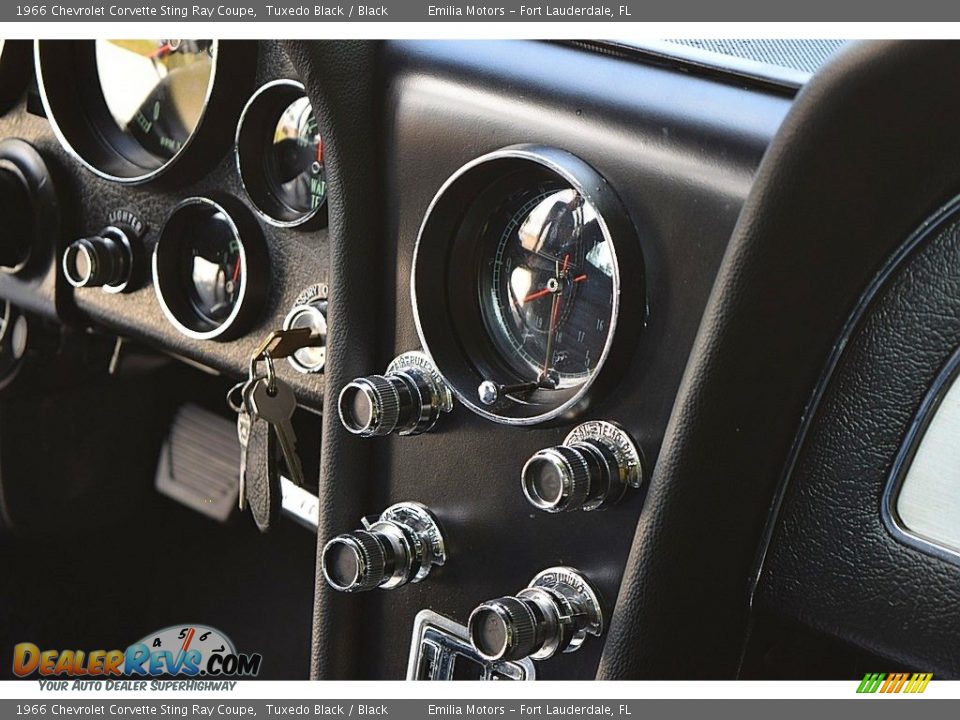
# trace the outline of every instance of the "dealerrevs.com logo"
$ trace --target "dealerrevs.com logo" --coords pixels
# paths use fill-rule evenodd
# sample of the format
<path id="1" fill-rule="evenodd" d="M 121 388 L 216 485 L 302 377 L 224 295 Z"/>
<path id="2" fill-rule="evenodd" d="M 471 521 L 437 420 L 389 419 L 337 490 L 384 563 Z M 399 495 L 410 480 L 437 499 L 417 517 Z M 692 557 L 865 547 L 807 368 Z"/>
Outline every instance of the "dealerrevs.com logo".
<path id="1" fill-rule="evenodd" d="M 104 650 L 42 649 L 32 642 L 21 642 L 14 647 L 13 670 L 15 675 L 22 678 L 38 675 L 45 678 L 59 677 L 70 678 L 113 678 L 182 676 L 191 677 L 257 677 L 262 661 L 262 655 L 238 653 L 232 641 L 222 632 L 204 625 L 193 624 L 165 628 L 147 636 L 123 649 Z"/>

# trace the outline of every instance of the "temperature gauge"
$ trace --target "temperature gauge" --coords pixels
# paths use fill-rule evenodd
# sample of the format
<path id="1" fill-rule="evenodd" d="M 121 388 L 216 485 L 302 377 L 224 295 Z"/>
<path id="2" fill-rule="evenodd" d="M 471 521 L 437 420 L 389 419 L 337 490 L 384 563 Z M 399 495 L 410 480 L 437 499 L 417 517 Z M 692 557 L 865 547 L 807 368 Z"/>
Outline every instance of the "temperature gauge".
<path id="1" fill-rule="evenodd" d="M 311 104 L 301 84 L 293 81 L 281 80 L 268 83 L 259 89 L 248 102 L 240 120 L 236 141 L 237 167 L 245 189 L 261 215 L 271 224 L 288 227 L 302 225 L 318 217 L 325 208 L 327 187 L 324 156 L 324 145 Z"/>

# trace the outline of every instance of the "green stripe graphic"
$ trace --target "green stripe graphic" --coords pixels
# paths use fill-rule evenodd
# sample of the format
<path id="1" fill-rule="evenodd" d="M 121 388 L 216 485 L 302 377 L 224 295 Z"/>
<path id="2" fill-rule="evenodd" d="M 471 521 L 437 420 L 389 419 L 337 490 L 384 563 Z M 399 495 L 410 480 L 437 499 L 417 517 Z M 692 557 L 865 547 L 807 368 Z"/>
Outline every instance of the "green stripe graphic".
<path id="1" fill-rule="evenodd" d="M 864 677 L 856 692 L 859 693 L 876 693 L 879 687 L 886 677 L 886 673 L 867 673 Z"/>

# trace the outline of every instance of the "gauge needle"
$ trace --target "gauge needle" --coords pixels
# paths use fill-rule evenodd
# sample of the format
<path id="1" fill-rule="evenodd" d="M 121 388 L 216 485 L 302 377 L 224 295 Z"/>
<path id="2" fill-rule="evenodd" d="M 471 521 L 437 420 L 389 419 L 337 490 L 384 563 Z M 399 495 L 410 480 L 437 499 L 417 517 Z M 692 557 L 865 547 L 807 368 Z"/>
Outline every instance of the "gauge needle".
<path id="1" fill-rule="evenodd" d="M 558 286 L 553 295 L 549 328 L 547 336 L 546 348 L 544 364 L 540 376 L 541 381 L 545 380 L 549 378 L 549 372 L 553 361 L 553 357 L 556 333 L 560 314 L 560 308 L 562 300 L 562 286 Z M 569 253 L 564 258 L 562 269 L 557 262 L 556 271 L 556 276 L 558 281 L 565 274 L 569 264 Z"/>
<path id="2" fill-rule="evenodd" d="M 554 346 L 559 317 L 562 298 L 562 293 L 556 292 L 553 297 L 549 329 L 547 337 L 545 358 L 540 379 L 542 380 L 548 378 L 553 359 Z"/>
<path id="3" fill-rule="evenodd" d="M 171 43 L 166 43 L 158 48 L 149 55 L 150 58 L 161 58 L 171 53 L 172 49 L 173 49 Z"/>
<path id="4" fill-rule="evenodd" d="M 231 278 L 233 283 L 236 284 L 239 278 L 241 266 L 241 258 L 238 257 L 234 267 L 233 273 Z"/>

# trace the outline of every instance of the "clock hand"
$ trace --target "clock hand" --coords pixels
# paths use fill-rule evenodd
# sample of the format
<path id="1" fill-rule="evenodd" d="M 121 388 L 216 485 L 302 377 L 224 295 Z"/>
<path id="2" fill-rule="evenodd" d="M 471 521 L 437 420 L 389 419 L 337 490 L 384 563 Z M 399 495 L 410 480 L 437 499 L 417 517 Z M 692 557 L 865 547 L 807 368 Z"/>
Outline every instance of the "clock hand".
<path id="1" fill-rule="evenodd" d="M 554 292 L 551 288 L 544 288 L 534 292 L 526 296 L 521 300 L 521 304 L 525 304 L 545 296 Z M 587 274 L 582 274 L 572 279 L 572 282 L 577 283 L 587 280 Z"/>

